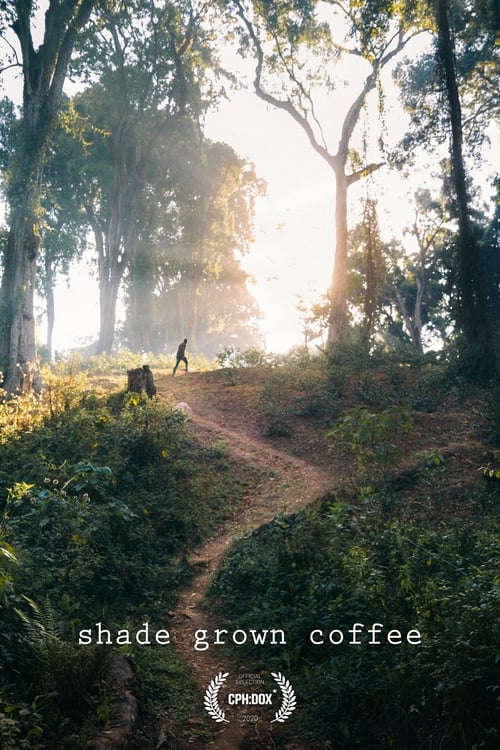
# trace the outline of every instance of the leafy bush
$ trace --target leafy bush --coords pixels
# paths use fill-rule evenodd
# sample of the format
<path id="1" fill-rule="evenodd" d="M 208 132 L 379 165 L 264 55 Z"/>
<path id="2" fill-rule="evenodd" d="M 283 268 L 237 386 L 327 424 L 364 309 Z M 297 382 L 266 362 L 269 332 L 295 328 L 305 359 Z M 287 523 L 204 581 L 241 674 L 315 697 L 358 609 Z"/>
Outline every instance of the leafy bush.
<path id="1" fill-rule="evenodd" d="M 268 364 L 268 359 L 266 354 L 263 350 L 256 348 L 250 348 L 243 351 L 237 348 L 230 346 L 225 346 L 216 356 L 216 361 L 220 367 L 242 368 L 253 367 L 260 367 Z"/>
<path id="2" fill-rule="evenodd" d="M 59 355 L 57 362 L 44 367 L 43 371 L 44 381 L 51 372 L 58 378 L 74 375 L 81 375 L 85 373 L 93 375 L 118 375 L 125 377 L 126 371 L 142 365 L 146 361 L 154 370 L 172 370 L 175 360 L 174 352 L 170 354 L 139 353 L 124 349 L 120 349 L 112 354 L 104 353 L 99 355 L 91 354 L 85 350 L 71 350 L 67 355 Z M 214 363 L 207 360 L 204 355 L 191 355 L 189 357 L 191 368 L 202 371 L 214 369 Z"/>
<path id="3" fill-rule="evenodd" d="M 212 586 L 212 593 L 226 628 L 283 628 L 288 645 L 263 653 L 262 647 L 238 646 L 238 659 L 287 672 L 306 711 L 297 712 L 296 719 L 312 737 L 330 741 L 335 748 L 397 748 L 401 750 L 419 750 L 425 748 L 454 750 L 461 746 L 493 749 L 498 745 L 500 720 L 496 689 L 497 653 L 495 632 L 499 574 L 498 527 L 474 529 L 453 522 L 436 531 L 423 526 L 405 526 L 398 522 L 387 524 L 375 509 L 352 506 L 328 499 L 321 508 L 278 519 L 236 544 Z M 423 637 L 421 645 L 369 646 L 366 639 L 360 646 L 347 644 L 348 631 L 356 621 L 367 626 L 376 621 L 403 633 L 417 628 Z M 313 645 L 308 636 L 314 629 L 342 631 L 346 637 L 342 645 Z"/>
<path id="4" fill-rule="evenodd" d="M 78 748 L 84 745 L 87 714 L 99 701 L 100 676 L 108 650 L 77 646 L 77 632 L 102 620 L 108 628 L 121 627 L 124 621 L 139 622 L 151 613 L 168 611 L 175 600 L 177 588 L 190 574 L 185 552 L 205 539 L 228 514 L 228 506 L 238 495 L 238 485 L 219 470 L 228 460 L 221 448 L 206 452 L 189 441 L 184 426 L 186 417 L 160 399 L 88 390 L 86 379 L 72 374 L 51 380 L 41 398 L 3 406 L 0 445 L 0 533 L 0 699 L 0 737 L 5 747 L 37 747 Z"/>
<path id="5" fill-rule="evenodd" d="M 408 434 L 412 428 L 412 421 L 409 409 L 401 407 L 391 407 L 379 413 L 371 412 L 363 406 L 356 406 L 348 412 L 335 428 L 330 431 L 329 435 L 337 441 L 347 444 L 356 457 L 360 472 L 365 475 L 371 474 L 375 479 L 387 481 L 390 472 L 402 454 L 398 442 L 400 436 Z"/>
<path id="6" fill-rule="evenodd" d="M 262 430 L 263 436 L 270 437 L 288 436 L 292 429 L 290 421 L 290 409 L 287 401 L 286 396 L 283 392 L 284 385 L 286 381 L 282 371 L 275 371 L 271 376 L 262 391 L 261 400 L 264 407 L 265 419 L 265 423 Z"/>

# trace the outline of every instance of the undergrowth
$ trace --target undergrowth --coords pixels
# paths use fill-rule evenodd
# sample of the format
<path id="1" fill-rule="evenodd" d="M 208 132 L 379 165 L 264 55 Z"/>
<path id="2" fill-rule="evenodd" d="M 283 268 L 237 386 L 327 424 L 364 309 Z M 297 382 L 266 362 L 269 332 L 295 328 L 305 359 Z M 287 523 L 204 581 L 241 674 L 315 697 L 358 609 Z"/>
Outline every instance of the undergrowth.
<path id="1" fill-rule="evenodd" d="M 283 671 L 296 690 L 299 709 L 288 722 L 289 729 L 340 750 L 455 750 L 461 748 L 492 750 L 500 745 L 497 624 L 500 575 L 497 463 L 494 449 L 498 444 L 498 389 L 493 385 L 479 390 L 451 374 L 445 356 L 382 353 L 353 347 L 337 347 L 328 354 L 296 361 L 269 377 L 261 397 L 268 416 L 267 434 L 292 434 L 295 419 L 310 419 L 321 428 L 327 427 L 324 440 L 335 441 L 337 453 L 344 445 L 354 457 L 352 480 L 312 508 L 290 516 L 282 516 L 236 542 L 211 587 L 210 605 L 217 613 L 215 624 L 229 631 L 284 629 L 287 645 L 265 649 L 248 643 L 232 648 L 239 661 L 253 671 Z M 414 414 L 461 409 L 476 397 L 471 425 L 491 462 L 468 473 L 463 487 L 438 447 L 425 449 L 401 466 L 402 448 L 412 431 Z M 380 645 L 370 644 L 369 627 L 381 623 Z M 361 624 L 361 643 L 349 643 L 355 623 Z M 388 643 L 387 636 L 392 628 L 401 632 L 401 644 Z M 415 630 L 422 636 L 418 645 L 407 642 L 405 635 Z M 275 430 L 284 422 L 288 432 Z"/>
<path id="2" fill-rule="evenodd" d="M 289 517 L 282 517 L 236 544 L 212 586 L 211 599 L 225 628 L 241 630 L 279 628 L 285 630 L 287 646 L 265 651 L 254 646 L 238 646 L 238 660 L 252 665 L 252 671 L 276 669 L 285 672 L 296 690 L 299 705 L 308 709 L 296 712 L 296 730 L 314 739 L 327 740 L 337 749 L 394 748 L 401 750 L 454 750 L 459 747 L 496 748 L 499 742 L 498 661 L 496 624 L 500 576 L 498 544 L 499 525 L 490 519 L 475 527 L 452 521 L 434 530 L 424 523 L 411 525 L 395 520 L 389 522 L 373 501 L 354 503 L 330 496 L 317 507 Z M 381 623 L 380 645 L 371 645 L 368 630 L 373 623 Z M 387 643 L 387 633 L 394 628 L 402 633 L 401 644 Z M 407 643 L 406 633 L 416 630 L 422 635 L 420 645 Z M 349 632 L 357 622 L 364 625 L 355 645 Z"/>
<path id="3" fill-rule="evenodd" d="M 500 418 L 498 388 L 483 389 L 472 409 L 471 427 L 485 449 L 465 489 L 438 446 L 424 446 L 403 469 L 398 463 L 417 412 L 448 412 L 474 399 L 473 387 L 450 374 L 445 357 L 390 354 L 350 346 L 311 357 L 303 350 L 286 359 L 249 353 L 242 362 L 223 361 L 234 382 L 252 383 L 254 366 L 259 369 L 265 434 L 292 442 L 297 420 L 309 420 L 323 435 L 352 466 L 351 480 L 315 507 L 289 517 L 282 516 L 237 542 L 213 584 L 211 595 L 222 628 L 284 628 L 288 644 L 270 651 L 240 645 L 236 654 L 255 671 L 277 669 L 290 678 L 304 711 L 296 711 L 286 727 L 329 744 L 337 750 L 416 750 L 495 749 L 499 744 L 496 623 L 500 575 L 498 553 L 498 455 Z M 255 483 L 255 476 L 235 479 L 223 441 L 203 449 L 191 442 L 184 427 L 186 417 L 161 400 L 89 387 L 88 372 L 109 388 L 112 377 L 137 364 L 137 359 L 123 352 L 118 359 L 83 364 L 77 355 L 44 373 L 44 394 L 14 399 L 0 405 L 0 747 L 7 749 L 80 750 L 109 712 L 103 684 L 110 647 L 78 646 L 78 633 L 100 622 L 112 631 L 165 621 L 179 586 L 191 577 L 187 555 L 234 512 L 242 482 Z M 186 669 L 167 647 L 122 647 L 137 665 L 151 715 L 183 722 L 194 699 Z M 366 642 L 371 623 L 383 624 L 380 646 Z M 363 643 L 348 645 L 349 629 L 362 622 Z M 417 646 L 404 641 L 407 630 L 419 630 L 423 641 Z M 404 634 L 400 646 L 386 642 L 389 628 Z M 320 629 L 324 643 L 312 644 L 309 633 Z M 328 633 L 342 634 L 342 644 L 328 641 Z M 153 366 L 170 369 L 172 360 L 151 362 Z"/>
<path id="4" fill-rule="evenodd" d="M 223 450 L 203 450 L 188 439 L 184 426 L 187 417 L 161 400 L 121 392 L 107 393 L 89 389 L 84 375 L 73 373 L 47 379 L 43 397 L 19 399 L 0 405 L 0 665 L 0 735 L 2 748 L 80 748 L 103 714 L 102 679 L 109 647 L 78 646 L 78 632 L 101 622 L 111 630 L 129 622 L 132 627 L 157 613 L 166 613 L 175 601 L 178 586 L 190 578 L 186 556 L 189 549 L 201 543 L 231 511 L 239 492 L 237 481 L 221 475 L 228 464 Z M 174 684 L 163 681 L 165 691 L 151 699 L 170 702 Z"/>

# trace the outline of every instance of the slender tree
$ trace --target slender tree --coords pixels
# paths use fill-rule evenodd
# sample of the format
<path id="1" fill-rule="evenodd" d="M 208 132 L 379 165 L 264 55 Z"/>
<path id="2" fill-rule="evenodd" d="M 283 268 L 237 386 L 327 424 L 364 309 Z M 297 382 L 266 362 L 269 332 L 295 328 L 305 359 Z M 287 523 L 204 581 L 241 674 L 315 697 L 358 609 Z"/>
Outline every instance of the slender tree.
<path id="1" fill-rule="evenodd" d="M 393 242 L 387 256 L 387 270 L 385 294 L 386 300 L 389 304 L 394 303 L 412 345 L 417 352 L 423 352 L 423 329 L 434 317 L 437 326 L 436 312 L 444 296 L 445 282 L 445 270 L 439 260 L 448 252 L 452 242 L 452 238 L 444 199 L 434 199 L 428 190 L 419 190 L 414 194 L 415 208 L 413 221 L 405 230 L 404 234 L 413 239 L 416 249 Z"/>
<path id="2" fill-rule="evenodd" d="M 335 180 L 335 242 L 334 265 L 330 291 L 329 344 L 342 338 L 346 335 L 347 319 L 348 220 L 348 189 L 355 183 L 374 172 L 381 166 L 381 162 L 368 162 L 352 150 L 354 134 L 369 96 L 379 85 L 382 72 L 403 49 L 411 38 L 410 24 L 412 15 L 404 4 L 396 10 L 392 3 L 327 2 L 321 3 L 311 0 L 289 0 L 283 3 L 263 3 L 256 0 L 231 0 L 229 6 L 234 7 L 240 22 L 243 52 L 252 49 L 256 60 L 254 87 L 257 96 L 267 103 L 287 113 L 304 131 L 311 145 L 333 171 Z M 330 108 L 335 109 L 335 81 L 329 72 L 334 62 L 340 59 L 349 59 L 364 66 L 365 75 L 344 116 L 336 125 L 336 131 L 340 134 L 336 150 L 329 145 L 314 100 L 314 89 L 326 88 L 331 99 Z M 325 18 L 327 9 L 331 13 Z"/>
<path id="3" fill-rule="evenodd" d="M 382 255 L 382 243 L 378 215 L 377 201 L 372 198 L 366 198 L 363 207 L 363 237 L 365 268 L 365 275 L 363 311 L 362 339 L 367 346 L 370 342 L 376 322 L 379 306 L 380 289 L 383 287 L 385 271 Z"/>
<path id="4" fill-rule="evenodd" d="M 33 298 L 36 281 L 36 267 L 40 249 L 43 210 L 41 200 L 43 169 L 57 122 L 67 70 L 78 35 L 89 19 L 96 0 L 50 0 L 44 18 L 43 41 L 36 49 L 33 35 L 33 27 L 36 4 L 30 1 L 17 0 L 13 3 L 0 5 L 0 24 L 3 29 L 10 26 L 17 38 L 19 59 L 12 62 L 21 65 L 23 82 L 22 125 L 16 157 L 12 165 L 7 190 L 9 206 L 9 235 L 3 259 L 3 272 L 0 293 L 0 366 L 3 371 L 3 386 L 9 395 L 32 386 L 41 387 L 36 360 L 35 325 Z"/>
<path id="5" fill-rule="evenodd" d="M 494 349 L 492 345 L 492 330 L 487 307 L 484 279 L 482 275 L 479 255 L 480 251 L 477 234 L 474 229 L 471 216 L 470 199 L 464 159 L 462 111 L 456 67 L 454 43 L 450 23 L 449 0 L 437 0 L 436 6 L 437 42 L 437 57 L 442 76 L 450 124 L 450 143 L 452 178 L 455 196 L 455 210 L 458 224 L 457 247 L 457 288 L 459 305 L 458 322 L 463 333 L 465 346 L 464 363 L 466 369 L 489 374 L 493 373 L 495 366 Z"/>
<path id="6" fill-rule="evenodd" d="M 404 139 L 404 159 L 423 147 L 440 156 L 444 184 L 448 198 L 448 211 L 457 228 L 454 247 L 450 247 L 448 261 L 453 320 L 462 340 L 461 354 L 463 369 L 478 373 L 491 373 L 494 368 L 494 335 L 488 300 L 488 281 L 484 272 L 483 254 L 488 251 L 483 245 L 480 223 L 476 222 L 478 185 L 473 182 L 474 168 L 481 158 L 483 147 L 500 115 L 500 99 L 498 95 L 498 79 L 500 72 L 500 48 L 497 41 L 500 28 L 499 6 L 496 0 L 463 0 L 433 0 L 425 4 L 433 44 L 430 50 L 415 60 L 400 66 L 397 75 L 403 90 L 403 100 L 411 117 L 412 127 Z M 449 149 L 450 159 L 444 159 L 445 148 Z"/>

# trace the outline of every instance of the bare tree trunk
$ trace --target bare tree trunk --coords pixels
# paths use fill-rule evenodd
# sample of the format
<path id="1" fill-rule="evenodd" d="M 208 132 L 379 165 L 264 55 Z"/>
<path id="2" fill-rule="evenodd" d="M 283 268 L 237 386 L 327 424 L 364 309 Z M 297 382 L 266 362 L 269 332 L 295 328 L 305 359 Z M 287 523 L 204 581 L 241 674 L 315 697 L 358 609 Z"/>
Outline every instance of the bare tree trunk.
<path id="1" fill-rule="evenodd" d="M 100 321 L 97 348 L 97 354 L 111 353 L 115 332 L 116 308 L 118 293 L 123 273 L 123 267 L 116 261 L 121 241 L 121 236 L 109 231 L 105 235 L 98 221 L 93 214 L 92 209 L 88 207 L 88 213 L 95 239 L 98 263 L 99 305 L 99 317 Z"/>
<path id="2" fill-rule="evenodd" d="M 38 391 L 41 384 L 36 355 L 34 307 L 33 301 L 36 278 L 36 265 L 39 247 L 39 241 L 29 217 L 25 217 L 24 212 L 19 208 L 12 219 L 8 237 L 2 284 L 0 292 L 0 361 L 4 378 L 3 387 L 9 395 L 14 393 L 28 391 L 31 384 Z"/>
<path id="3" fill-rule="evenodd" d="M 118 294 L 121 279 L 114 275 L 111 279 L 99 279 L 100 324 L 99 335 L 97 346 L 97 354 L 110 353 L 112 349 L 115 335 L 116 315 L 116 309 Z"/>
<path id="4" fill-rule="evenodd" d="M 8 189 L 10 208 L 10 222 L 0 294 L 0 368 L 4 375 L 3 387 L 9 395 L 26 390 L 29 385 L 25 374 L 32 372 L 32 385 L 39 390 L 41 384 L 36 357 L 34 301 L 37 262 L 40 246 L 40 237 L 37 227 L 39 212 L 43 162 L 46 150 L 46 137 L 37 129 L 40 121 L 41 97 L 40 92 L 32 92 L 28 100 L 25 90 L 25 109 L 22 132 L 25 148 L 20 150 Z"/>
<path id="5" fill-rule="evenodd" d="M 128 272 L 126 331 L 131 351 L 152 351 L 157 344 L 153 337 L 156 327 L 155 307 L 153 290 L 155 270 L 149 248 L 136 244 L 129 263 Z"/>
<path id="6" fill-rule="evenodd" d="M 328 343 L 342 341 L 345 337 L 347 330 L 347 277 L 348 243 L 347 200 L 348 181 L 343 168 L 336 168 L 335 175 L 336 192 L 335 197 L 335 246 L 334 263 L 330 293 L 330 311 L 328 333 L 327 339 Z"/>
<path id="7" fill-rule="evenodd" d="M 181 314 L 183 322 L 183 331 L 178 332 L 184 337 L 188 338 L 190 349 L 196 348 L 196 344 L 198 323 L 199 289 L 201 282 L 202 271 L 201 264 L 198 260 L 194 260 L 186 275 L 185 290 L 184 294 L 181 293 L 179 303 L 181 307 Z"/>
<path id="8" fill-rule="evenodd" d="M 140 186 L 129 186 L 130 179 L 124 164 L 120 162 L 115 168 L 114 186 L 111 192 L 110 206 L 105 229 L 94 213 L 92 205 L 86 207 L 88 217 L 93 230 L 96 246 L 98 265 L 100 324 L 97 350 L 98 354 L 111 352 L 115 336 L 116 310 L 118 295 L 124 272 L 127 266 L 130 253 L 135 247 L 136 240 L 135 214 L 133 196 L 135 189 L 140 190 Z"/>
<path id="9" fill-rule="evenodd" d="M 50 263 L 46 263 L 45 291 L 47 322 L 47 329 L 46 340 L 47 356 L 50 362 L 52 358 L 53 350 L 53 333 L 55 321 L 55 308 L 54 285 L 54 280 L 52 270 Z"/>
<path id="10" fill-rule="evenodd" d="M 422 329 L 423 325 L 422 318 L 422 308 L 424 296 L 426 288 L 425 278 L 423 268 L 423 259 L 422 262 L 422 272 L 417 273 L 416 278 L 416 282 L 417 288 L 414 309 L 414 314 L 413 319 L 414 323 L 413 328 L 413 344 L 415 349 L 421 354 L 423 350 L 422 341 Z"/>
<path id="11" fill-rule="evenodd" d="M 421 303 L 415 302 L 413 318 L 408 310 L 404 299 L 399 289 L 396 286 L 395 290 L 396 302 L 396 306 L 400 315 L 403 320 L 406 331 L 411 340 L 412 345 L 416 351 L 420 353 L 422 352 L 421 336 L 421 319 L 419 311 L 421 307 Z"/>

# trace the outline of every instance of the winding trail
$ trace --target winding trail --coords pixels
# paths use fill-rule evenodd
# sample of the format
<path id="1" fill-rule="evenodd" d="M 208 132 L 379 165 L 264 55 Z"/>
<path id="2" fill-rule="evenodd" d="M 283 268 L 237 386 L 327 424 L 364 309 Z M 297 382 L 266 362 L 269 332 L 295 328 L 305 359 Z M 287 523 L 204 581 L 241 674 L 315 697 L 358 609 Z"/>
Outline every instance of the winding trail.
<path id="1" fill-rule="evenodd" d="M 201 607 L 211 581 L 235 538 L 252 531 L 269 522 L 279 513 L 290 514 L 304 507 L 325 492 L 333 484 L 332 473 L 325 468 L 313 465 L 261 438 L 255 424 L 244 411 L 237 408 L 237 393 L 231 394 L 231 399 L 235 398 L 234 409 L 223 412 L 198 391 L 195 384 L 201 385 L 201 377 L 188 375 L 176 378 L 174 385 L 161 378 L 158 382 L 158 394 L 168 400 L 175 399 L 188 404 L 190 420 L 188 428 L 200 442 L 209 445 L 222 440 L 230 457 L 259 470 L 259 479 L 241 503 L 236 516 L 230 519 L 215 537 L 192 555 L 190 561 L 197 573 L 189 586 L 181 592 L 171 621 L 174 647 L 187 664 L 200 693 L 200 706 L 209 683 L 218 673 L 232 670 L 216 647 L 202 651 L 194 649 L 194 633 L 198 630 L 214 631 L 210 613 Z M 252 739 L 249 738 L 248 726 L 237 720 L 220 725 L 214 722 L 212 728 L 219 729 L 216 739 L 206 744 L 207 750 L 235 750 L 239 748 L 275 748 L 269 728 L 251 727 Z M 158 749 L 171 747 L 165 738 L 165 745 L 160 741 Z M 306 750 L 303 746 L 294 743 L 296 750 Z"/>

